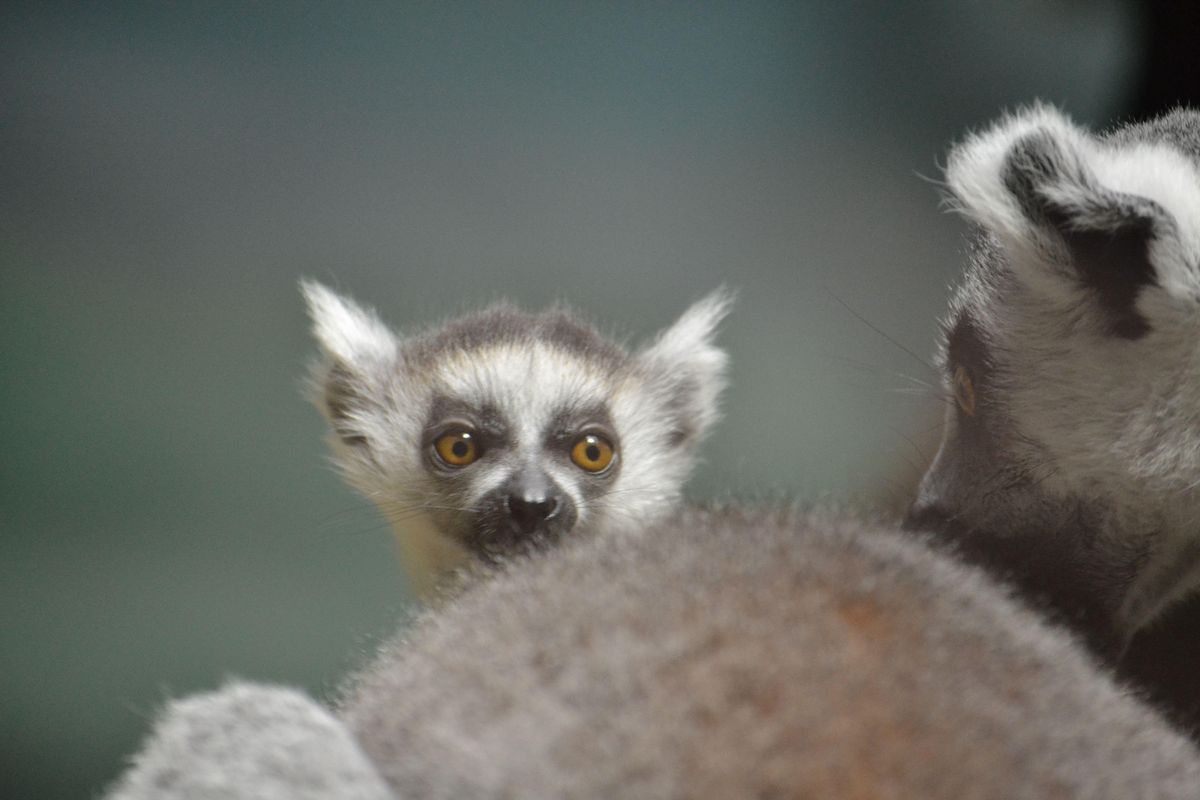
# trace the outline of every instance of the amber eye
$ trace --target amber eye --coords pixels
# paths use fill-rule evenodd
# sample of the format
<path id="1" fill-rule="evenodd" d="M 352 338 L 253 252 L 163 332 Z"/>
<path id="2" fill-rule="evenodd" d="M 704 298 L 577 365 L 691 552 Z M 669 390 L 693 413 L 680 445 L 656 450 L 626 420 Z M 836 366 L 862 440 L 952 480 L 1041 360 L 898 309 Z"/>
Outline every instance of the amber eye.
<path id="1" fill-rule="evenodd" d="M 441 461 L 450 466 L 457 467 L 465 467 L 476 461 L 479 456 L 479 449 L 474 434 L 467 430 L 453 430 L 438 437 L 434 443 L 434 449 Z"/>
<path id="2" fill-rule="evenodd" d="M 607 469 L 613 461 L 614 455 L 614 450 L 611 444 L 601 436 L 594 434 L 588 434 L 581 437 L 573 446 L 571 452 L 571 458 L 576 465 L 589 472 L 598 473 Z"/>
<path id="3" fill-rule="evenodd" d="M 960 365 L 956 369 L 953 376 L 954 396 L 961 411 L 968 416 L 975 416 L 976 400 L 975 392 L 971 378 L 965 367 Z"/>

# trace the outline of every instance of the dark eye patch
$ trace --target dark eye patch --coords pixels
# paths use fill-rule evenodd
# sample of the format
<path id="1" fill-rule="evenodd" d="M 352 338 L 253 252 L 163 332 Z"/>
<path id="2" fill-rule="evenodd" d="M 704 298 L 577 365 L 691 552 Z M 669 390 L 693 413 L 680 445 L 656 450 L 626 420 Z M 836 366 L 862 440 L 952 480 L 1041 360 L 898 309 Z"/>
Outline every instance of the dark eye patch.
<path id="1" fill-rule="evenodd" d="M 450 427 L 466 424 L 475 434 L 478 445 L 487 450 L 493 450 L 504 447 L 509 443 L 510 435 L 509 429 L 498 408 L 490 404 L 476 406 L 453 398 L 438 396 L 433 401 L 426 419 L 422 447 L 428 449 L 436 439 Z"/>
<path id="2" fill-rule="evenodd" d="M 577 406 L 564 406 L 553 416 L 547 428 L 544 441 L 547 452 L 555 454 L 565 460 L 571 460 L 572 451 L 584 435 L 593 433 L 601 437 L 616 453 L 620 453 L 620 442 L 612 422 L 611 416 L 606 405 L 600 403 Z M 619 471 L 622 462 L 619 455 L 610 467 L 597 473 L 580 472 L 584 478 L 581 487 L 585 497 L 594 497 L 603 491 L 603 487 L 611 483 Z"/>
<path id="3" fill-rule="evenodd" d="M 967 313 L 963 313 L 956 320 L 947 338 L 947 362 L 951 373 L 958 366 L 962 366 L 971 371 L 973 379 L 978 382 L 991 365 L 991 354 L 973 318 Z"/>
<path id="4" fill-rule="evenodd" d="M 991 353 L 976 323 L 969 313 L 963 312 L 956 320 L 946 340 L 946 366 L 958 406 L 969 416 L 973 416 L 980 405 L 986 404 L 992 385 L 993 366 Z"/>
<path id="5" fill-rule="evenodd" d="M 611 435 L 613 431 L 613 424 L 607 407 L 603 404 L 589 404 L 585 406 L 567 406 L 559 409 L 552 417 L 546 431 L 546 446 L 553 447 L 573 444 L 581 431 L 590 428 L 599 429 L 606 432 L 606 437 L 615 442 L 615 437 Z"/>

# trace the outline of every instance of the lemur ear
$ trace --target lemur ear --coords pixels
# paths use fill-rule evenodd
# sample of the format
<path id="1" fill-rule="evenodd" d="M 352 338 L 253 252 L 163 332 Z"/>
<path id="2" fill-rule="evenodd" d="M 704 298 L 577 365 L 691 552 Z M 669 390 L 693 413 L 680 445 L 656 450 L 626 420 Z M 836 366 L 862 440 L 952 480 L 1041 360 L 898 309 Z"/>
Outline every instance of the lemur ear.
<path id="1" fill-rule="evenodd" d="M 396 338 L 372 311 L 363 308 L 348 298 L 339 295 L 318 282 L 302 279 L 301 287 L 313 325 L 313 332 L 323 351 L 332 358 L 351 364 L 391 358 L 395 354 Z"/>
<path id="2" fill-rule="evenodd" d="M 1049 106 L 1037 105 L 1000 120 L 991 129 L 969 137 L 951 151 L 945 176 L 960 209 L 998 237 L 1016 274 L 1037 290 L 1076 294 L 1079 286 L 1092 290 L 1112 334 L 1134 340 L 1150 329 L 1136 307 L 1139 291 L 1147 285 L 1157 285 L 1176 297 L 1200 298 L 1200 174 L 1187 157 L 1162 143 L 1100 140 L 1073 124 L 1064 114 Z"/>
<path id="3" fill-rule="evenodd" d="M 717 327 L 730 310 L 735 296 L 722 287 L 694 304 L 671 326 L 660 333 L 653 343 L 644 348 L 636 357 L 649 384 L 649 388 L 670 413 L 675 423 L 676 439 L 679 444 L 691 444 L 702 438 L 718 417 L 718 398 L 726 383 L 725 376 L 728 358 L 725 352 L 713 344 Z"/>
<path id="4" fill-rule="evenodd" d="M 314 400 L 342 441 L 350 446 L 367 444 L 365 416 L 371 409 L 371 400 L 377 393 L 372 390 L 382 369 L 388 367 L 396 357 L 398 344 L 397 339 L 375 314 L 314 281 L 303 280 L 301 286 L 313 325 L 313 332 L 325 356 L 313 371 Z"/>

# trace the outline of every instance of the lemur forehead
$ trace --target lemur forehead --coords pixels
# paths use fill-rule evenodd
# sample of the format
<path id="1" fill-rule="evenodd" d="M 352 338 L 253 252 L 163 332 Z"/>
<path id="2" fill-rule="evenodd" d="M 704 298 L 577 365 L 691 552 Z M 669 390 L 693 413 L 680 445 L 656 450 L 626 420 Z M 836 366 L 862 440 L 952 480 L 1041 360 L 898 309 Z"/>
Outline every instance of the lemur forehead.
<path id="1" fill-rule="evenodd" d="M 1122 127 L 1105 135 L 1102 140 L 1114 145 L 1125 145 L 1138 143 L 1157 142 L 1166 144 L 1189 156 L 1200 164 L 1200 111 L 1180 108 L 1165 115 L 1137 124 Z"/>
<path id="2" fill-rule="evenodd" d="M 431 402 L 427 428 L 433 430 L 448 420 L 456 419 L 468 422 L 495 437 L 506 437 L 516 422 L 521 420 L 512 420 L 503 408 L 487 400 L 473 402 L 437 393 Z M 584 427 L 598 426 L 610 432 L 614 429 L 607 403 L 593 401 L 569 400 L 556 407 L 548 408 L 544 419 L 532 421 L 539 424 L 539 433 L 553 437 L 563 434 L 569 435 Z"/>
<path id="3" fill-rule="evenodd" d="M 448 351 L 425 372 L 424 378 L 435 394 L 451 398 L 471 408 L 491 408 L 529 435 L 536 430 L 543 430 L 567 410 L 606 406 L 612 399 L 618 382 L 613 380 L 618 373 L 602 363 L 582 358 L 575 354 L 540 341 L 521 343 L 504 343 L 467 350 L 457 349 Z"/>
<path id="4" fill-rule="evenodd" d="M 501 410 L 491 402 L 485 401 L 472 403 L 460 398 L 453 397 L 443 394 L 436 394 L 431 401 L 427 426 L 431 428 L 452 419 L 456 419 L 472 423 L 493 436 L 503 436 L 507 429 L 507 422 Z"/>
<path id="5" fill-rule="evenodd" d="M 507 305 L 499 305 L 454 320 L 427 334 L 413 338 L 405 343 L 405 355 L 412 362 L 428 365 L 436 363 L 456 353 L 502 349 L 506 346 L 525 347 L 540 343 L 570 355 L 601 370 L 615 370 L 626 362 L 628 355 L 622 348 L 564 310 L 552 309 L 538 313 L 527 313 Z"/>
<path id="6" fill-rule="evenodd" d="M 977 225 L 968 238 L 970 265 L 951 294 L 946 315 L 941 320 L 941 340 L 939 349 L 944 357 L 951 336 L 963 318 L 969 318 L 978 325 L 985 328 L 990 324 L 989 313 L 1004 285 L 1012 283 L 1013 279 L 1006 255 L 993 234 Z"/>

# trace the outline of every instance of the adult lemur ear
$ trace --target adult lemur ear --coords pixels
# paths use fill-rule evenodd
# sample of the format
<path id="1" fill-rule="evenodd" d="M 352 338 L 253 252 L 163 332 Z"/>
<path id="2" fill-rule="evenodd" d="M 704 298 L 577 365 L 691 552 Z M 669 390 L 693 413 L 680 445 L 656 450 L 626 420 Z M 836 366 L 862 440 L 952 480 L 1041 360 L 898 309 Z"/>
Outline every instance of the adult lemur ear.
<path id="1" fill-rule="evenodd" d="M 733 294 L 725 288 L 720 288 L 694 304 L 671 326 L 660 333 L 656 339 L 635 356 L 646 379 L 650 392 L 660 406 L 665 408 L 673 421 L 675 442 L 682 446 L 699 442 L 719 416 L 718 398 L 726 383 L 725 375 L 728 359 L 727 354 L 713 343 L 719 322 L 728 314 L 733 302 Z"/>
<path id="2" fill-rule="evenodd" d="M 1200 173 L 1188 157 L 1164 143 L 1098 139 L 1072 123 L 1065 115 L 1050 106 L 1038 105 L 999 120 L 992 128 L 968 137 L 951 151 L 945 176 L 960 209 L 996 236 L 1018 276 L 1037 290 L 1078 296 L 1080 287 L 1090 290 L 1111 334 L 1135 340 L 1149 331 L 1149 324 L 1136 305 L 1143 287 L 1157 285 L 1173 296 L 1200 300 Z"/>
<path id="3" fill-rule="evenodd" d="M 374 313 L 314 281 L 303 280 L 301 286 L 313 325 L 313 331 L 324 356 L 313 372 L 314 400 L 342 442 L 352 447 L 367 444 L 368 419 L 373 406 L 371 398 L 379 395 L 374 388 L 396 358 L 398 341 Z"/>

